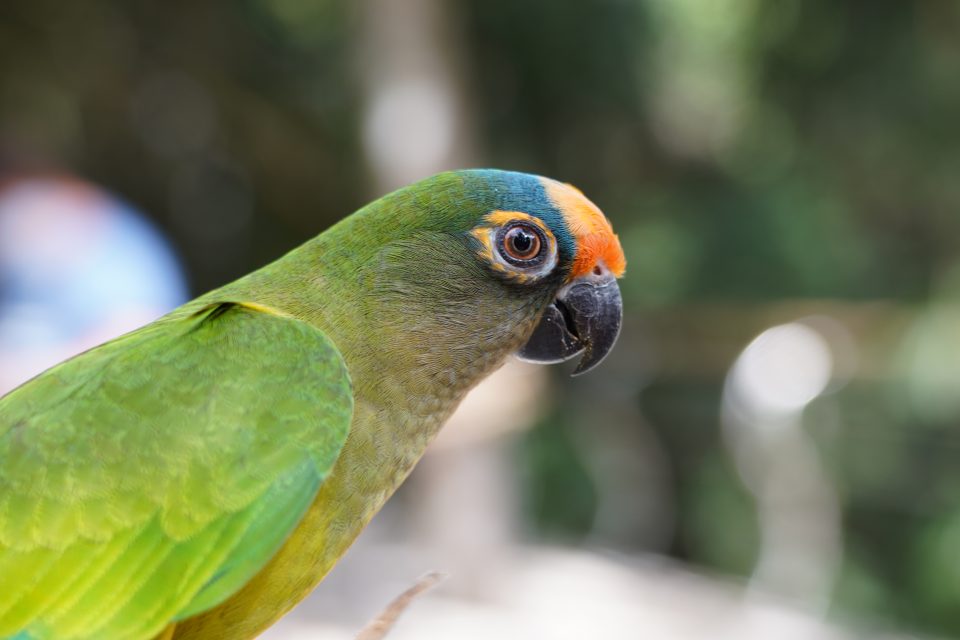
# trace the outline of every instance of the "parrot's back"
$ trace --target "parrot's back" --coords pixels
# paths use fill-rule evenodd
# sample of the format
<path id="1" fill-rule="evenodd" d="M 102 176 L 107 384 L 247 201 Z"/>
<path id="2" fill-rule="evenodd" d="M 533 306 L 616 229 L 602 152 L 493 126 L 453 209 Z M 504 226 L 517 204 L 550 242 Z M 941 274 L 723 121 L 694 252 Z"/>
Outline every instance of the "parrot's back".
<path id="1" fill-rule="evenodd" d="M 299 521 L 333 464 L 346 438 L 352 411 L 350 384 L 342 358 L 327 338 L 314 327 L 264 308 L 226 302 L 189 309 L 81 355 L 45 373 L 0 400 L 0 638 L 22 640 L 151 638 L 171 622 L 212 607 L 231 595 L 268 561 Z"/>

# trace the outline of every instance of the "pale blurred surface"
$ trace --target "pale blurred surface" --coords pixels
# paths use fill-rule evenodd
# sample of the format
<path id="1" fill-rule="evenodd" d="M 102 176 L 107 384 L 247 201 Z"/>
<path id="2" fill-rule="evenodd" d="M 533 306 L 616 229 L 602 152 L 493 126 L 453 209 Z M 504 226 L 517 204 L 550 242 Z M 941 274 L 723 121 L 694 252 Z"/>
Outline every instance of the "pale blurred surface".
<path id="1" fill-rule="evenodd" d="M 874 628 L 853 628 L 825 622 L 796 601 L 773 596 L 720 577 L 694 573 L 661 558 L 645 556 L 627 558 L 617 554 L 545 547 L 516 547 L 508 550 L 509 564 L 496 573 L 486 592 L 470 599 L 458 595 L 456 575 L 413 602 L 387 637 L 393 640 L 476 639 L 501 638 L 505 640 L 581 640 L 585 638 L 632 640 L 643 638 L 682 640 L 848 640 L 874 638 L 917 638 L 921 637 L 883 633 Z M 379 611 L 371 602 L 379 599 L 384 605 L 417 580 L 417 570 L 434 552 L 384 545 L 360 551 L 368 566 L 355 566 L 363 560 L 349 556 L 312 598 L 314 605 L 301 607 L 261 637 L 272 640 L 318 638 L 348 640 Z M 345 572 L 375 577 L 358 584 L 342 579 Z M 369 604 L 358 608 L 358 600 Z"/>
<path id="2" fill-rule="evenodd" d="M 6 0 L 0 5 L 0 391 L 48 365 L 271 261 L 384 191 L 443 169 L 489 165 L 549 175 L 579 186 L 610 216 L 627 252 L 624 333 L 609 360 L 588 376 L 570 380 L 570 368 L 511 365 L 471 397 L 403 488 L 320 589 L 265 638 L 348 638 L 428 570 L 450 574 L 445 582 L 413 603 L 389 638 L 789 638 L 960 637 L 960 158 L 960 7 L 948 2 L 625 0 L 514 0 L 272 0 L 181 2 Z"/>

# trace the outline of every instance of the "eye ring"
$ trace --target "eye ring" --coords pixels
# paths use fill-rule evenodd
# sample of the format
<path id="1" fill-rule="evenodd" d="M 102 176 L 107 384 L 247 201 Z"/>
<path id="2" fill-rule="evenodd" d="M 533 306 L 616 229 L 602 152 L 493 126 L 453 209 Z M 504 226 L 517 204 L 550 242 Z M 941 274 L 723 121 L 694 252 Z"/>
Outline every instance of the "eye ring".
<path id="1" fill-rule="evenodd" d="M 521 222 L 517 222 L 504 227 L 499 231 L 497 239 L 497 248 L 502 258 L 512 265 L 520 267 L 529 267 L 538 266 L 543 260 L 548 243 L 541 229 L 533 225 Z"/>

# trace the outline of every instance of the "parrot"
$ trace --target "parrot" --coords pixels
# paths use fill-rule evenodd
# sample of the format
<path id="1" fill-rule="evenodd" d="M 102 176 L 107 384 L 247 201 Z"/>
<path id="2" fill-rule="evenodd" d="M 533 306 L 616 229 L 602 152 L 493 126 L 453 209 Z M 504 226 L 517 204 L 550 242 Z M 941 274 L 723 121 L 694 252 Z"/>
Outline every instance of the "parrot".
<path id="1" fill-rule="evenodd" d="M 593 369 L 615 345 L 622 322 L 622 301 L 617 281 L 625 271 L 624 251 L 605 214 L 575 187 L 544 177 L 492 168 L 446 172 L 400 189 L 372 202 L 272 263 L 189 302 L 153 322 L 58 364 L 0 398 L 0 640 L 243 640 L 256 637 L 301 601 L 326 575 L 405 478 L 466 393 L 513 355 L 531 362 L 556 363 L 578 358 L 575 375 Z"/>

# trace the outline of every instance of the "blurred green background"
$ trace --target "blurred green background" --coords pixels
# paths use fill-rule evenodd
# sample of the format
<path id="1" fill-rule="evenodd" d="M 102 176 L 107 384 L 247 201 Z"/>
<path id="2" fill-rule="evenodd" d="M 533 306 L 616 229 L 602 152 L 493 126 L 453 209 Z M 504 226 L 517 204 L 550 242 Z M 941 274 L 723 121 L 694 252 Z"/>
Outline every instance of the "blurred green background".
<path id="1" fill-rule="evenodd" d="M 549 175 L 577 185 L 610 216 L 628 255 L 628 273 L 622 283 L 627 315 L 622 342 L 607 364 L 587 378 L 571 380 L 557 367 L 537 424 L 510 441 L 526 538 L 668 556 L 706 571 L 763 581 L 765 549 L 787 563 L 767 577 L 772 588 L 802 599 L 821 599 L 828 619 L 960 638 L 960 10 L 956 2 L 781 0 L 410 1 L 252 0 L 193 2 L 6 0 L 0 6 L 0 176 L 78 175 L 140 208 L 171 239 L 195 295 L 263 265 L 390 188 L 444 168 L 476 164 Z M 783 324 L 815 331 L 800 355 L 825 347 L 829 380 L 785 408 L 739 411 L 736 360 L 760 333 Z M 825 512 L 823 544 L 776 550 L 777 532 L 808 525 Z M 821 509 L 791 511 L 769 488 L 778 482 L 815 487 Z M 766 358 L 767 376 L 782 376 L 788 389 L 805 384 L 801 364 Z M 830 557 L 818 577 L 801 577 L 805 553 Z M 795 475 L 773 476 L 802 457 Z"/>

